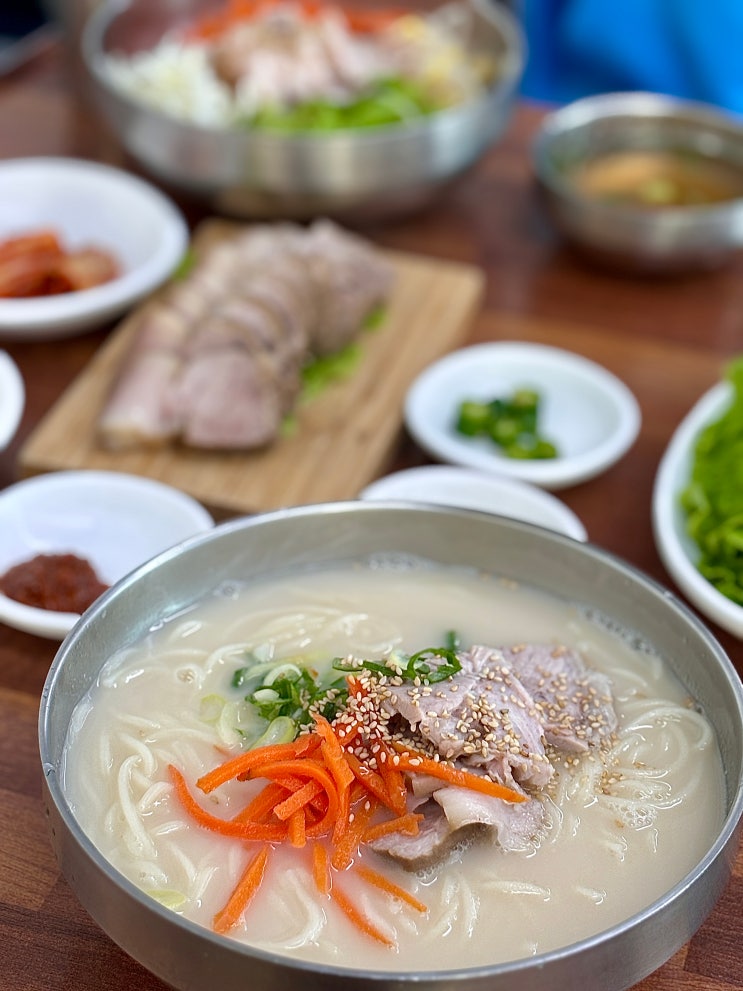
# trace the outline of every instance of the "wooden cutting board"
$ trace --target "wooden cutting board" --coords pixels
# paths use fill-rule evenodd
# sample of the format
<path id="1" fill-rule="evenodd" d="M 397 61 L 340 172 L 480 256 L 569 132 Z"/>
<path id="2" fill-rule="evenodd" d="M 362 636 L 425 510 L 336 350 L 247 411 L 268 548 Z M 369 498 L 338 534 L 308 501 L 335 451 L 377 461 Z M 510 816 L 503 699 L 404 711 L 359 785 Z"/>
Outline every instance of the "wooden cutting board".
<path id="1" fill-rule="evenodd" d="M 383 469 L 401 430 L 404 398 L 409 385 L 425 366 L 460 344 L 481 299 L 484 279 L 479 268 L 409 254 L 388 252 L 396 272 L 394 291 L 381 326 L 359 336 L 363 356 L 351 374 L 298 405 L 295 430 L 264 450 L 247 452 L 196 451 L 179 445 L 114 453 L 99 446 L 96 435 L 96 422 L 138 324 L 142 309 L 131 314 L 112 334 L 93 359 L 37 427 L 20 452 L 19 463 L 24 476 L 60 469 L 100 469 L 127 472 L 150 477 L 177 487 L 214 509 L 245 513 L 296 505 L 353 498 Z M 193 240 L 196 253 L 235 230 L 228 222 L 214 220 L 202 225 Z"/>

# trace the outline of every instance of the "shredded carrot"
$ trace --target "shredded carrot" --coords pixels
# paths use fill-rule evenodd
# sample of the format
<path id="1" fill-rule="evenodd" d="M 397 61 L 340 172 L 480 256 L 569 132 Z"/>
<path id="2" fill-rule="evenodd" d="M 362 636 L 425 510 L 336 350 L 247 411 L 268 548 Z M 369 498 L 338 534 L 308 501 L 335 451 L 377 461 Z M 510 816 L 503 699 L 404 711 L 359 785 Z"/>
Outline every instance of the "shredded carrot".
<path id="1" fill-rule="evenodd" d="M 403 815 L 407 807 L 407 791 L 403 774 L 394 761 L 395 755 L 380 741 L 377 764 L 379 773 L 385 785 L 389 798 L 389 806 L 399 815 Z"/>
<path id="2" fill-rule="evenodd" d="M 242 21 L 260 18 L 275 4 L 275 0 L 230 0 L 223 7 L 215 11 L 201 16 L 192 22 L 183 34 L 187 41 L 206 41 L 215 40 Z M 306 18 L 313 19 L 317 17 L 324 11 L 340 11 L 345 18 L 350 29 L 359 33 L 369 33 L 379 31 L 406 13 L 401 9 L 363 9 L 347 8 L 343 5 L 325 2 L 321 0 L 299 0 L 298 6 Z"/>
<path id="3" fill-rule="evenodd" d="M 213 925 L 216 932 L 225 933 L 236 925 L 259 888 L 263 878 L 270 848 L 265 845 L 254 858 L 250 861 L 241 878 L 225 906 L 214 916 Z"/>
<path id="4" fill-rule="evenodd" d="M 336 730 L 339 741 L 344 748 L 356 738 L 361 733 L 361 725 L 357 722 L 346 724 L 345 723 Z"/>
<path id="5" fill-rule="evenodd" d="M 348 687 L 349 695 L 359 700 L 368 697 L 368 690 L 358 678 L 354 674 L 349 674 L 346 679 Z"/>
<path id="6" fill-rule="evenodd" d="M 448 783 L 510 802 L 519 803 L 527 800 L 527 796 L 510 788 L 483 776 L 459 769 L 444 761 L 436 761 L 423 755 L 400 748 L 397 765 L 398 769 L 430 775 Z"/>
<path id="7" fill-rule="evenodd" d="M 297 848 L 303 848 L 306 844 L 306 821 L 304 808 L 300 808 L 292 814 L 289 819 L 288 837 L 291 845 Z"/>
<path id="8" fill-rule="evenodd" d="M 427 906 L 407 891 L 390 880 L 382 874 L 364 865 L 359 865 L 354 868 L 356 873 L 369 883 L 403 901 L 421 913 L 427 912 Z"/>
<path id="9" fill-rule="evenodd" d="M 371 818 L 378 806 L 375 800 L 369 798 L 354 805 L 353 818 L 349 817 L 348 827 L 341 838 L 333 844 L 333 849 L 331 857 L 331 863 L 335 869 L 341 870 L 348 866 L 361 843 L 364 834 Z"/>
<path id="10" fill-rule="evenodd" d="M 347 829 L 350 811 L 350 792 L 351 786 L 356 780 L 354 774 L 347 761 L 345 752 L 334 730 L 328 721 L 320 715 L 315 715 L 316 732 L 322 739 L 321 752 L 334 779 L 337 788 L 339 805 L 339 813 L 334 825 L 332 839 L 334 844 L 339 843 Z"/>
<path id="11" fill-rule="evenodd" d="M 320 738 L 304 734 L 291 743 L 273 745 L 243 752 L 220 765 L 198 779 L 197 786 L 207 794 L 228 781 L 250 772 L 257 764 L 301 756 L 320 746 Z"/>
<path id="12" fill-rule="evenodd" d="M 240 822 L 264 822 L 269 819 L 278 803 L 285 799 L 287 793 L 285 787 L 277 782 L 272 782 L 266 786 L 239 812 L 233 817 L 233 821 Z"/>
<path id="13" fill-rule="evenodd" d="M 344 13 L 349 26 L 352 31 L 360 33 L 370 33 L 379 31 L 387 27 L 406 13 L 400 9 L 391 9 L 365 10 L 345 9 Z"/>
<path id="14" fill-rule="evenodd" d="M 393 802 L 389 794 L 384 780 L 381 775 L 365 765 L 354 754 L 349 752 L 346 756 L 346 760 L 360 784 L 368 791 L 382 804 L 394 811 Z"/>
<path id="15" fill-rule="evenodd" d="M 337 817 L 339 808 L 339 802 L 336 788 L 332 776 L 323 766 L 311 759 L 301 760 L 297 759 L 258 765 L 250 774 L 256 777 L 279 778 L 288 773 L 311 778 L 319 781 L 328 797 L 328 809 L 324 816 L 307 831 L 309 835 L 319 835 L 331 828 Z"/>
<path id="16" fill-rule="evenodd" d="M 319 842 L 313 843 L 312 854 L 313 878 L 318 891 L 325 896 L 330 895 L 331 885 L 330 864 L 326 846 Z"/>
<path id="17" fill-rule="evenodd" d="M 288 793 L 293 793 L 304 787 L 307 782 L 298 776 L 294 775 L 286 775 L 285 777 L 277 778 L 275 783 L 282 786 Z M 309 803 L 314 810 L 318 811 L 325 812 L 327 808 L 327 796 L 324 795 L 322 788 L 316 794 Z"/>
<path id="18" fill-rule="evenodd" d="M 339 794 L 348 789 L 354 779 L 354 775 L 346 760 L 346 755 L 340 742 L 329 722 L 321 716 L 315 716 L 317 734 L 322 737 L 321 750 L 328 766 L 336 782 Z"/>
<path id="19" fill-rule="evenodd" d="M 336 885 L 332 885 L 330 892 L 331 897 L 351 922 L 363 933 L 392 948 L 396 947 L 395 942 L 389 937 L 378 929 L 353 903 Z"/>
<path id="20" fill-rule="evenodd" d="M 368 827 L 364 832 L 362 836 L 362 840 L 368 843 L 387 835 L 397 832 L 401 832 L 410 835 L 414 835 L 418 833 L 419 829 L 419 823 L 425 817 L 421 814 L 417 813 L 407 813 L 397 818 L 384 821 Z"/>
<path id="21" fill-rule="evenodd" d="M 287 833 L 287 826 L 279 823 L 275 825 L 231 820 L 224 820 L 210 814 L 199 805 L 192 796 L 182 775 L 174 766 L 170 765 L 169 771 L 176 790 L 177 797 L 185 809 L 198 824 L 214 832 L 244 840 L 281 841 L 286 839 Z"/>
<path id="22" fill-rule="evenodd" d="M 304 806 L 308 804 L 323 790 L 322 785 L 318 780 L 310 780 L 295 791 L 287 798 L 275 805 L 272 812 L 281 820 L 290 819 L 298 810 L 303 810 Z"/>

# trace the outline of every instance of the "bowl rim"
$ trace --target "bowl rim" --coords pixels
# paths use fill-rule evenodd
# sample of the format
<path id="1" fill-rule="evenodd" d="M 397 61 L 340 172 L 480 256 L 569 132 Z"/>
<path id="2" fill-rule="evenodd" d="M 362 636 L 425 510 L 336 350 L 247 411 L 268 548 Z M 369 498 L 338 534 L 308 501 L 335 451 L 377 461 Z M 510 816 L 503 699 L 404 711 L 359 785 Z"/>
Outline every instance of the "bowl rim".
<path id="1" fill-rule="evenodd" d="M 402 501 L 476 509 L 490 514 L 525 520 L 583 542 L 588 539 L 587 530 L 576 513 L 556 496 L 543 488 L 514 476 L 445 464 L 433 464 L 408 468 L 380 477 L 365 487 L 357 498 L 364 500 Z M 528 506 L 531 515 L 527 517 L 513 511 L 516 506 Z M 487 504 L 491 499 L 497 503 L 498 498 L 507 503 L 507 507 L 490 508 Z M 466 501 L 459 501 L 463 496 Z"/>
<path id="2" fill-rule="evenodd" d="M 42 693 L 38 725 L 39 749 L 46 787 L 74 842 L 99 869 L 143 909 L 149 911 L 223 950 L 228 948 L 238 956 L 286 968 L 298 976 L 308 974 L 336 980 L 363 980 L 380 985 L 392 979 L 397 987 L 441 982 L 501 977 L 573 958 L 642 927 L 660 907 L 677 901 L 696 881 L 722 861 L 728 844 L 732 843 L 743 826 L 743 771 L 737 781 L 728 781 L 728 799 L 730 806 L 711 846 L 691 870 L 659 898 L 629 918 L 587 938 L 541 954 L 499 964 L 434 971 L 373 971 L 299 960 L 221 936 L 196 923 L 173 914 L 130 882 L 101 854 L 77 822 L 64 793 L 56 767 L 49 754 L 51 710 L 55 685 L 66 657 L 74 647 L 74 641 L 116 597 L 152 569 L 219 536 L 302 516 L 311 517 L 320 514 L 399 512 L 494 519 L 491 514 L 465 509 L 390 501 L 353 501 L 290 507 L 227 521 L 166 551 L 136 569 L 101 596 L 81 619 L 62 645 L 49 670 Z M 500 517 L 497 524 L 508 529 L 540 533 L 547 542 L 570 546 L 577 553 L 595 557 L 658 596 L 700 635 L 716 657 L 734 699 L 738 723 L 743 725 L 743 684 L 725 650 L 696 614 L 679 598 L 641 569 L 596 544 L 579 542 L 570 537 L 523 521 Z M 701 910 L 702 919 L 710 912 L 718 896 Z"/>
<path id="3" fill-rule="evenodd" d="M 539 185 L 574 206 L 589 204 L 594 212 L 603 214 L 607 220 L 621 217 L 624 222 L 645 226 L 655 219 L 666 218 L 665 223 L 713 223 L 731 212 L 743 211 L 743 194 L 720 203 L 667 206 L 655 211 L 631 204 L 610 202 L 582 193 L 565 173 L 554 167 L 550 158 L 552 144 L 566 133 L 588 127 L 597 122 L 619 118 L 679 118 L 727 132 L 739 140 L 743 154 L 743 117 L 703 102 L 642 90 L 631 90 L 597 94 L 583 97 L 550 112 L 541 122 L 531 142 L 530 153 L 531 167 Z"/>
<path id="4" fill-rule="evenodd" d="M 181 127 L 185 133 L 207 137 L 232 137 L 260 145 L 296 148 L 348 143 L 367 148 L 392 141 L 401 136 L 410 137 L 428 133 L 432 128 L 443 128 L 471 113 L 485 113 L 492 97 L 497 94 L 507 94 L 517 85 L 526 63 L 527 53 L 526 37 L 520 23 L 503 4 L 482 0 L 465 0 L 477 13 L 494 24 L 504 39 L 505 49 L 497 78 L 472 99 L 407 121 L 364 128 L 347 128 L 330 131 L 297 131 L 288 133 L 213 125 L 186 120 L 170 114 L 119 88 L 112 80 L 103 63 L 105 57 L 103 39 L 106 31 L 116 18 L 139 0 L 104 0 L 92 13 L 83 27 L 80 46 L 86 69 L 108 94 L 130 108 L 145 112 L 156 120 Z"/>
<path id="5" fill-rule="evenodd" d="M 0 451 L 4 450 L 12 441 L 17 431 L 24 412 L 26 400 L 26 393 L 24 380 L 19 368 L 11 356 L 5 350 L 0 350 Z"/>

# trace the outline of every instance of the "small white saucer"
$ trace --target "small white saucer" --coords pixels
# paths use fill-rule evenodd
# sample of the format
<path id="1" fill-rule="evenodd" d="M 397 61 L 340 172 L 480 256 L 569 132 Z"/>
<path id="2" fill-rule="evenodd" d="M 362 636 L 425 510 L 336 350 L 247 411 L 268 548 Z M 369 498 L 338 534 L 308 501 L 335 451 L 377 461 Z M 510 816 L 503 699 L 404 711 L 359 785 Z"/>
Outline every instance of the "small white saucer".
<path id="1" fill-rule="evenodd" d="M 686 531 L 684 514 L 679 502 L 679 498 L 691 475 L 695 443 L 702 429 L 722 416 L 732 397 L 733 391 L 730 383 L 722 382 L 706 392 L 685 417 L 675 432 L 662 458 L 656 475 L 653 493 L 652 518 L 655 542 L 659 554 L 671 577 L 693 605 L 708 618 L 737 637 L 743 639 L 743 608 L 719 592 L 696 568 L 700 555 L 699 549 Z"/>
<path id="2" fill-rule="evenodd" d="M 12 440 L 20 422 L 25 404 L 25 389 L 22 377 L 16 365 L 6 352 L 0 352 L 0 450 L 4 449 Z"/>
<path id="3" fill-rule="evenodd" d="M 0 492 L 0 575 L 17 564 L 41 554 L 73 553 L 88 560 L 103 583 L 111 585 L 157 554 L 193 535 L 211 528 L 214 522 L 209 513 L 194 499 L 167 485 L 147 478 L 115 472 L 84 470 L 49 473 L 19 482 Z M 78 614 L 57 612 L 29 606 L 0 594 L 0 622 L 39 636 L 62 640 L 79 618 Z"/>
<path id="4" fill-rule="evenodd" d="M 425 466 L 395 473 L 384 477 L 366 487 L 360 494 L 360 498 L 366 500 L 403 500 L 444 505 L 488 512 L 536 524 L 581 541 L 587 541 L 586 530 L 579 518 L 560 500 L 539 488 L 512 478 L 445 466 Z"/>
<path id="5" fill-rule="evenodd" d="M 499 342 L 473 346 L 455 351 L 427 368 L 410 387 L 405 404 L 405 421 L 412 438 L 432 456 L 444 462 L 512 476 L 548 489 L 559 489 L 588 480 L 610 467 L 628 450 L 638 435 L 641 419 L 638 403 L 628 387 L 603 367 L 579 355 L 544 345 L 516 342 Z M 466 399 L 485 401 L 509 394 L 519 387 L 533 388 L 540 394 L 540 433 L 558 446 L 559 457 L 545 460 L 522 460 L 506 457 L 490 439 L 461 436 L 454 427 L 459 404 Z"/>
<path id="6" fill-rule="evenodd" d="M 90 161 L 67 158 L 38 157 L 0 161 L 0 240 L 45 229 L 57 232 L 66 248 L 98 247 L 111 253 L 120 262 L 121 274 L 110 282 L 85 290 L 41 297 L 0 299 L 0 337 L 19 340 L 42 340 L 66 337 L 88 331 L 122 314 L 164 282 L 178 265 L 188 246 L 189 231 L 181 214 L 171 200 L 149 183 L 120 169 Z"/>

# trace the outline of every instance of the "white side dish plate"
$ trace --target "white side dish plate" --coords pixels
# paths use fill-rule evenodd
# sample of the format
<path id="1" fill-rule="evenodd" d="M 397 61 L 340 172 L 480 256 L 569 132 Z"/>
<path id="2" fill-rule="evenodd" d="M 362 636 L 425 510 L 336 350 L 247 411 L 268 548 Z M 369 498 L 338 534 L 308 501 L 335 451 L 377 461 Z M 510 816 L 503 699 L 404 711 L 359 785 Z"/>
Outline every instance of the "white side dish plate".
<path id="1" fill-rule="evenodd" d="M 696 566 L 700 552 L 686 532 L 683 512 L 679 504 L 679 497 L 690 477 L 696 440 L 703 428 L 722 416 L 732 397 L 732 385 L 723 381 L 705 393 L 683 420 L 675 432 L 661 460 L 654 483 L 652 512 L 653 529 L 656 547 L 665 567 L 676 584 L 693 605 L 709 619 L 739 638 L 743 638 L 743 608 L 723 595 L 701 575 Z"/>
<path id="2" fill-rule="evenodd" d="M 605 368 L 577 354 L 549 346 L 517 342 L 496 342 L 469 347 L 453 352 L 427 368 L 412 385 L 405 403 L 405 421 L 412 438 L 433 457 L 449 463 L 508 475 L 548 489 L 558 489 L 584 482 L 609 468 L 627 452 L 639 433 L 641 418 L 638 402 L 627 386 Z M 548 460 L 520 460 L 506 457 L 490 439 L 465 437 L 456 432 L 455 421 L 459 404 L 465 400 L 487 401 L 510 394 L 519 387 L 533 388 L 540 393 L 540 434 L 557 445 L 559 456 Z"/>
<path id="3" fill-rule="evenodd" d="M 559 532 L 579 541 L 587 541 L 586 530 L 579 518 L 559 499 L 537 487 L 506 476 L 498 476 L 472 470 L 433 465 L 410 469 L 385 476 L 365 488 L 360 494 L 360 498 L 366 500 L 399 500 L 429 503 L 482 511 L 532 523 Z"/>
<path id="4" fill-rule="evenodd" d="M 25 404 L 25 389 L 23 380 L 20 372 L 16 365 L 8 354 L 0 351 L 0 450 L 4 449 L 13 439 L 21 419 Z"/>
<path id="5" fill-rule="evenodd" d="M 187 249 L 189 237 L 187 225 L 175 205 L 155 187 L 137 177 L 107 165 L 72 158 L 13 158 L 0 163 L 0 242 L 12 237 L 49 229 L 60 236 L 66 249 L 94 246 L 110 252 L 117 260 L 123 272 L 110 282 L 83 291 L 40 297 L 0 299 L 0 336 L 8 339 L 41 340 L 71 336 L 90 330 L 118 316 L 159 286 L 175 269 Z"/>
<path id="6" fill-rule="evenodd" d="M 196 500 L 167 485 L 147 478 L 115 472 L 85 470 L 48 473 L 17 483 L 0 492 L 0 575 L 10 568 L 37 555 L 73 553 L 88 560 L 103 583 L 111 585 L 157 554 L 214 525 L 212 517 Z M 0 594 L 0 621 L 21 630 L 52 639 L 63 639 L 79 618 L 78 614 L 57 612 L 29 606 Z"/>

